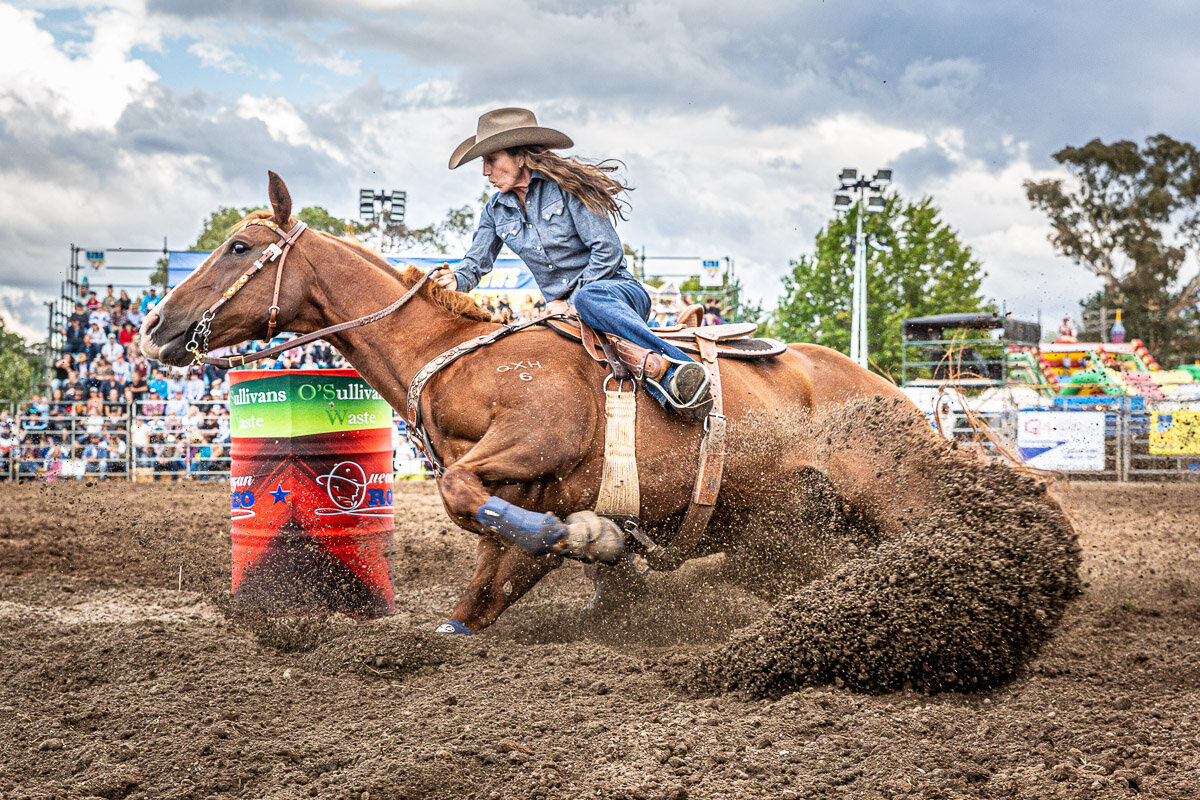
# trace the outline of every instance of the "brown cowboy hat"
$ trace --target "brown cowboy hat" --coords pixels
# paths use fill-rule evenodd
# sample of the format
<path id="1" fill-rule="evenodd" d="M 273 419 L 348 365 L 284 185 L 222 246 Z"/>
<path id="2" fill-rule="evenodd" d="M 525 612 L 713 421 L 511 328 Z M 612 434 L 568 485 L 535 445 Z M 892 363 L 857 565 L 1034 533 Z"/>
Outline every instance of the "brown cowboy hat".
<path id="1" fill-rule="evenodd" d="M 476 135 L 468 138 L 456 147 L 449 160 L 449 168 L 454 169 L 480 156 L 503 149 L 525 145 L 538 145 L 553 148 L 564 148 L 573 146 L 573 141 L 564 134 L 556 130 L 538 126 L 536 118 L 532 111 L 520 108 L 501 108 L 486 113 L 479 117 Z"/>

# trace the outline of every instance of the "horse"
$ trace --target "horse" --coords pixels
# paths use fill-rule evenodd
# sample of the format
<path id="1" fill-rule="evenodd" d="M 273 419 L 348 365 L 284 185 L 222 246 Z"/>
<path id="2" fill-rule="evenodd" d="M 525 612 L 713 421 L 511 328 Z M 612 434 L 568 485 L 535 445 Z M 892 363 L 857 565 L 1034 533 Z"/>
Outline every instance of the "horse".
<path id="1" fill-rule="evenodd" d="M 542 326 L 532 326 L 455 360 L 430 379 L 419 401 L 429 445 L 446 467 L 437 484 L 447 514 L 460 528 L 478 535 L 476 570 L 441 632 L 471 634 L 481 631 L 567 557 L 619 563 L 594 570 L 598 603 L 631 583 L 615 524 L 586 516 L 598 501 L 604 456 L 606 366 L 587 356 L 581 346 Z M 495 333 L 499 326 L 467 296 L 426 282 L 416 267 L 396 268 L 355 242 L 301 227 L 292 216 L 292 198 L 282 179 L 272 171 L 268 183 L 270 210 L 257 211 L 145 317 L 139 342 L 146 357 L 182 367 L 201 355 L 199 345 L 215 348 L 271 337 L 278 329 L 307 334 L 379 311 L 382 303 L 401 296 L 407 301 L 393 313 L 325 336 L 374 389 L 402 414 L 408 414 L 409 387 L 424 365 L 463 342 Z M 885 535 L 903 523 L 897 508 L 919 505 L 923 490 L 919 474 L 901 483 L 881 481 L 865 447 L 818 455 L 818 443 L 801 442 L 767 458 L 734 448 L 729 452 L 715 509 L 689 557 L 728 551 L 743 536 L 787 537 L 793 531 L 746 533 L 738 523 L 775 507 L 779 488 L 825 479 Z M 733 436 L 755 414 L 826 410 L 865 398 L 884 398 L 895 415 L 916 418 L 937 439 L 918 409 L 894 385 L 832 350 L 812 344 L 792 344 L 778 357 L 761 361 L 721 360 L 724 409 Z M 646 392 L 636 392 L 636 440 L 643 530 L 659 543 L 671 544 L 691 499 L 704 425 L 663 410 Z M 281 258 L 274 282 L 248 280 L 256 253 L 279 255 L 281 237 L 292 255 Z M 543 540 L 546 530 L 572 530 L 572 550 Z M 797 529 L 822 523 L 797 517 L 788 521 Z M 489 525 L 487 510 L 500 508 L 505 517 Z"/>

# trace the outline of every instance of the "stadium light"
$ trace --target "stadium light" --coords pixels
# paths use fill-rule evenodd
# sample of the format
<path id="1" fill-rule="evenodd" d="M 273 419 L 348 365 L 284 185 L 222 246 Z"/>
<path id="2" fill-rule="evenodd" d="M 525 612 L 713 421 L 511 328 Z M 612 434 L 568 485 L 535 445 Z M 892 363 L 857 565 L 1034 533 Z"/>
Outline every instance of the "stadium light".
<path id="1" fill-rule="evenodd" d="M 857 169 L 845 168 L 839 174 L 839 187 L 835 192 L 834 207 L 837 212 L 849 211 L 851 207 L 857 206 L 856 229 L 852 250 L 854 258 L 851 306 L 851 329 L 850 358 L 864 368 L 868 367 L 867 342 L 866 290 L 867 284 L 867 238 L 863 229 L 863 218 L 865 213 L 876 214 L 886 211 L 886 199 L 881 193 L 892 180 L 892 169 L 877 169 L 873 178 L 860 177 Z M 891 248 L 871 242 L 873 249 L 887 252 Z M 857 191 L 857 200 L 851 195 Z"/>
<path id="2" fill-rule="evenodd" d="M 360 218 L 365 221 L 369 221 L 373 219 L 375 214 L 375 192 L 371 189 L 360 189 Z"/>
<path id="3" fill-rule="evenodd" d="M 403 224 L 405 218 L 406 202 L 406 192 L 398 190 L 393 190 L 391 194 L 390 205 L 388 213 L 390 221 Z"/>

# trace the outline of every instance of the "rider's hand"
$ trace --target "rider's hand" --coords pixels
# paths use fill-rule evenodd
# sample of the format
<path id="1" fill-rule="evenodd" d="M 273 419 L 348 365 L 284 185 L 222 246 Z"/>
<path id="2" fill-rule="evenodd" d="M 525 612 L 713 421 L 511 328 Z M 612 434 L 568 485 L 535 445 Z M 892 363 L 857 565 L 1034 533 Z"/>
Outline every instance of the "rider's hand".
<path id="1" fill-rule="evenodd" d="M 450 268 L 448 263 L 443 263 L 434 269 L 429 278 L 435 283 L 442 288 L 450 290 L 457 290 L 457 278 Z"/>
<path id="2" fill-rule="evenodd" d="M 569 306 L 567 300 L 555 300 L 549 302 L 546 306 L 546 314 L 565 314 L 569 312 Z"/>

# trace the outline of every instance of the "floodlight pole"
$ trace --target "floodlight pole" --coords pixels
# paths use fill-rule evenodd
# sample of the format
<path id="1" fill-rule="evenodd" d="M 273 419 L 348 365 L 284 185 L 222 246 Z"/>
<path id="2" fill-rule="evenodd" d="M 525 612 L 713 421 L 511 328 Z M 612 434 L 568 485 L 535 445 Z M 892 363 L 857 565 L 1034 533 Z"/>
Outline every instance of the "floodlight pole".
<path id="1" fill-rule="evenodd" d="M 854 257 L 852 291 L 850 358 L 863 367 L 867 367 L 867 359 L 865 307 L 865 246 L 863 226 L 863 205 L 860 198 L 856 210 L 856 227 Z"/>
<path id="2" fill-rule="evenodd" d="M 379 239 L 379 247 L 381 254 L 384 249 L 385 218 L 393 222 L 401 223 L 405 222 L 406 199 L 406 192 L 399 190 L 376 192 L 372 189 L 364 188 L 360 190 L 360 218 L 364 221 L 369 223 L 374 222 Z"/>
<path id="3" fill-rule="evenodd" d="M 855 207 L 856 227 L 852 281 L 850 358 L 864 368 L 868 368 L 867 323 L 867 279 L 866 236 L 864 232 L 863 218 L 865 213 L 882 213 L 886 205 L 884 198 L 879 195 L 866 196 L 867 190 L 880 193 L 891 180 L 892 171 L 888 169 L 877 171 L 874 178 L 859 177 L 856 169 L 844 169 L 839 177 L 841 185 L 835 197 L 835 209 L 840 211 Z M 857 199 L 852 201 L 848 191 L 857 191 Z"/>

